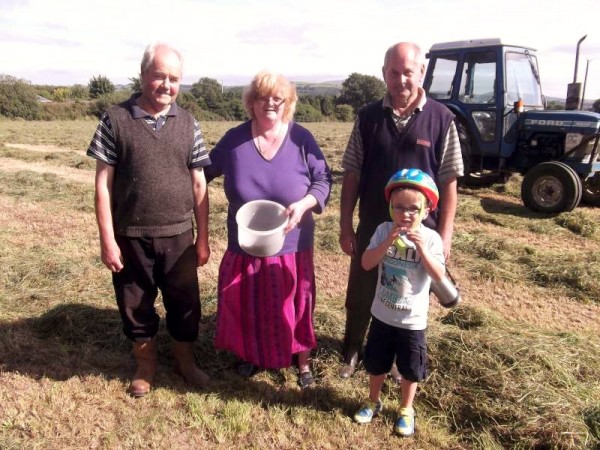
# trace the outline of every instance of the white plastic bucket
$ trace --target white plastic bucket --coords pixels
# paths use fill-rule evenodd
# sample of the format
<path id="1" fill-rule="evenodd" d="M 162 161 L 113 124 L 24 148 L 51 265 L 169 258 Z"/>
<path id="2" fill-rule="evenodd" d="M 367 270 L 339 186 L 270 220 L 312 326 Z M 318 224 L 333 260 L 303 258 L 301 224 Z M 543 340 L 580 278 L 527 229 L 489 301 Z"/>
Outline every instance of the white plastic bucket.
<path id="1" fill-rule="evenodd" d="M 284 229 L 288 222 L 288 218 L 285 213 L 285 207 L 278 203 L 267 200 L 254 200 L 243 205 L 238 211 L 236 215 L 236 220 L 238 228 L 238 241 L 241 248 L 246 252 L 251 255 L 259 257 L 272 256 L 279 252 L 283 246 L 284 240 Z"/>

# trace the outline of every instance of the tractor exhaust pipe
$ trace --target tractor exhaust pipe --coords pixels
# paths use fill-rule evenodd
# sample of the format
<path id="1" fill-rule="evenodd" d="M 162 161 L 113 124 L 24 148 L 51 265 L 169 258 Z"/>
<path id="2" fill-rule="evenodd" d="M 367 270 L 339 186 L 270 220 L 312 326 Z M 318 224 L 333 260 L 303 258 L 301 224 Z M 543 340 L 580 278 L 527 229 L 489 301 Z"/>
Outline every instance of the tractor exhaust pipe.
<path id="1" fill-rule="evenodd" d="M 586 39 L 587 35 L 585 35 L 577 42 L 575 64 L 573 82 L 568 85 L 567 95 L 565 109 L 568 110 L 574 110 L 579 109 L 581 101 L 581 83 L 577 83 L 578 64 L 579 58 L 579 52 L 582 41 Z"/>

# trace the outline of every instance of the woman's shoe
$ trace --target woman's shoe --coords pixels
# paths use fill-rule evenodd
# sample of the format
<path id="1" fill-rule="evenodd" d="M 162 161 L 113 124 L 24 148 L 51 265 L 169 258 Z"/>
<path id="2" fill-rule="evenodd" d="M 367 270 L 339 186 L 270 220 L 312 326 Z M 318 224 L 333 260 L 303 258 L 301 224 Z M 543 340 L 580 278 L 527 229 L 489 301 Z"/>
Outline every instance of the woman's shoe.
<path id="1" fill-rule="evenodd" d="M 244 361 L 243 361 L 237 366 L 237 371 L 239 375 L 245 378 L 249 378 L 253 376 L 258 370 L 258 367 L 248 362 Z"/>
<path id="2" fill-rule="evenodd" d="M 310 370 L 305 372 L 304 372 L 299 375 L 298 382 L 299 386 L 303 389 L 305 389 L 309 387 L 315 383 L 314 377 L 313 376 Z"/>

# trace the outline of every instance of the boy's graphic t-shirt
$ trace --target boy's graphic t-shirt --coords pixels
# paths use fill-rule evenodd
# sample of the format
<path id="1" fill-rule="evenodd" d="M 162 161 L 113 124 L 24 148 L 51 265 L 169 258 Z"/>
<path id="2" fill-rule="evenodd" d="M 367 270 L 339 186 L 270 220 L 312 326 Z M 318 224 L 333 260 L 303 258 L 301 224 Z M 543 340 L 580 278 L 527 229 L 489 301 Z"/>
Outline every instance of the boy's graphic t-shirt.
<path id="1" fill-rule="evenodd" d="M 399 248 L 393 245 L 388 250 L 383 260 L 378 267 L 378 281 L 375 295 L 371 310 L 372 315 L 386 324 L 401 328 L 417 330 L 425 329 L 427 325 L 427 317 L 429 305 L 429 292 L 431 279 L 422 265 L 420 256 L 415 247 L 407 247 Z M 424 238 L 425 244 L 432 256 L 444 265 L 443 246 L 441 238 L 437 232 L 420 224 L 420 231 Z M 375 248 L 386 239 L 394 225 L 393 222 L 384 222 L 378 226 L 367 249 Z"/>

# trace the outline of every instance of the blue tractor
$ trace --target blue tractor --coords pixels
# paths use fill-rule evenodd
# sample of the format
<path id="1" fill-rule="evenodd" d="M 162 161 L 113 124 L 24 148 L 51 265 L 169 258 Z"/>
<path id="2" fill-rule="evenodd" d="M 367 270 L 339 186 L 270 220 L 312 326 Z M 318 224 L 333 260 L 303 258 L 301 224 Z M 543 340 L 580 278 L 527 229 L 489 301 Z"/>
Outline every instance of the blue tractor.
<path id="1" fill-rule="evenodd" d="M 429 97 L 437 100 L 446 105 L 456 116 L 456 123 L 461 144 L 465 169 L 464 183 L 468 185 L 484 185 L 504 180 L 513 171 L 524 175 L 521 190 L 521 198 L 526 207 L 538 212 L 557 213 L 573 210 L 582 200 L 589 205 L 600 205 L 600 113 L 575 110 L 564 111 L 546 110 L 534 48 L 503 44 L 500 39 L 483 39 L 433 44 L 427 55 L 429 62 L 424 81 L 424 87 Z"/>

